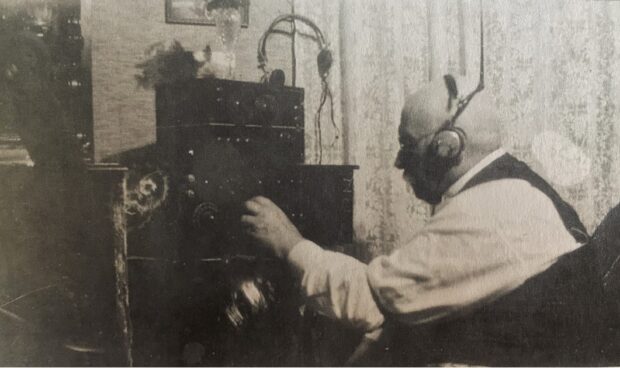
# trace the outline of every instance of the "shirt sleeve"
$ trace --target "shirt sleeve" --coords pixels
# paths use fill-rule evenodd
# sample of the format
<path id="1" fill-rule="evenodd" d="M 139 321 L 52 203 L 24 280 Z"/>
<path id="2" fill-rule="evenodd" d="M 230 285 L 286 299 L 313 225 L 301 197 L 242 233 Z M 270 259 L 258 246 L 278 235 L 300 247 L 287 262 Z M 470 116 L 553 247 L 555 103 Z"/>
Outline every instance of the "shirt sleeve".
<path id="1" fill-rule="evenodd" d="M 313 242 L 305 240 L 296 245 L 288 255 L 289 262 L 301 280 L 301 289 L 309 306 L 315 310 L 327 316 L 344 322 L 354 327 L 369 331 L 377 330 L 384 323 L 384 318 L 373 298 L 367 279 L 367 265 L 345 254 L 324 250 Z"/>
<path id="2" fill-rule="evenodd" d="M 309 241 L 305 240 L 296 245 L 288 255 L 289 261 L 301 280 L 301 287 L 309 306 L 323 314 L 369 331 L 377 329 L 384 321 L 383 311 L 407 324 L 425 323 L 449 315 L 462 312 L 499 297 L 515 289 L 530 277 L 544 271 L 563 254 L 579 246 L 566 230 L 550 200 L 527 184 L 511 181 L 475 187 L 457 196 L 431 219 L 412 239 L 389 255 L 378 257 L 366 265 L 344 254 L 328 251 Z"/>

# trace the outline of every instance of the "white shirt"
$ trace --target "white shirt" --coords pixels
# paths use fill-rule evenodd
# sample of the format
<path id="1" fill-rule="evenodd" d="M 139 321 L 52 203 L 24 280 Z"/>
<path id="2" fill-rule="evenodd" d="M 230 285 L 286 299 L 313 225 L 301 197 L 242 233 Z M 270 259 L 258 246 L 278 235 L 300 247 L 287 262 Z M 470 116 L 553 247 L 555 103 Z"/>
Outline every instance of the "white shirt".
<path id="1" fill-rule="evenodd" d="M 325 250 L 308 240 L 302 241 L 291 250 L 288 259 L 301 280 L 301 287 L 308 304 L 321 313 L 367 331 L 377 330 L 385 320 L 373 297 L 388 311 L 405 323 L 414 324 L 434 320 L 495 299 L 515 289 L 529 278 L 547 269 L 562 255 L 580 246 L 565 228 L 561 219 L 551 200 L 524 180 L 514 179 L 497 180 L 481 184 L 459 193 L 465 184 L 477 173 L 503 154 L 504 150 L 498 150 L 488 156 L 451 186 L 428 223 L 414 235 L 412 239 L 389 255 L 377 257 L 367 265 L 347 255 Z"/>

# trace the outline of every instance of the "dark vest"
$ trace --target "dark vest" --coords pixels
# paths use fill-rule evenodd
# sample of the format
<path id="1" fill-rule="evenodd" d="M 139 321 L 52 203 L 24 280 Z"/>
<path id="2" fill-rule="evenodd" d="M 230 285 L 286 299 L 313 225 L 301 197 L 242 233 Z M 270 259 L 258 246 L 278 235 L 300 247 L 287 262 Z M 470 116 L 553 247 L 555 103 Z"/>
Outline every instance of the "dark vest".
<path id="1" fill-rule="evenodd" d="M 388 327 L 393 329 L 389 361 L 389 365 L 420 365 L 448 363 L 500 366 L 528 366 L 604 364 L 596 347 L 600 343 L 602 305 L 602 288 L 597 276 L 592 248 L 585 245 L 563 256 L 546 271 L 531 278 L 514 291 L 465 315 L 417 326 L 405 326 L 388 317 Z M 468 182 L 463 191 L 489 181 L 505 179 L 518 179 L 525 180 L 550 198 L 562 219 L 567 230 L 580 242 L 587 242 L 587 232 L 574 209 L 560 197 L 554 189 L 524 163 L 507 154 L 499 158 L 476 175 Z"/>

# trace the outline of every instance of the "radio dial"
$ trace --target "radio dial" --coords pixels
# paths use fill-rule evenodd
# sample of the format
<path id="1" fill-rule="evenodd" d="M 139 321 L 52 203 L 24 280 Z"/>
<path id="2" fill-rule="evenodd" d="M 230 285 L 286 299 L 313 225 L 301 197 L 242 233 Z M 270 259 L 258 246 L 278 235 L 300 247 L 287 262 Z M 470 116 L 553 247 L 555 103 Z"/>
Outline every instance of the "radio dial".
<path id="1" fill-rule="evenodd" d="M 193 226 L 202 228 L 207 227 L 211 227 L 216 223 L 217 217 L 219 211 L 217 206 L 213 203 L 209 202 L 203 202 L 196 207 L 193 212 L 192 219 Z"/>

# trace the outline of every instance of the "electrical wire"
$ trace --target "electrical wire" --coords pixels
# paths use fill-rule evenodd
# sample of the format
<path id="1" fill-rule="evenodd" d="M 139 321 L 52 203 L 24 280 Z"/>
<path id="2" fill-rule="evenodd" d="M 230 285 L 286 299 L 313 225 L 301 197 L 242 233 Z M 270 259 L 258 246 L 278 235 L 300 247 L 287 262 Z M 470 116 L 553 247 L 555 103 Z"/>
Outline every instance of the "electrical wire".
<path id="1" fill-rule="evenodd" d="M 322 83 L 322 90 L 320 98 L 319 106 L 315 115 L 315 123 L 318 145 L 318 158 L 317 160 L 318 164 L 322 164 L 322 138 L 321 119 L 321 115 L 323 107 L 327 99 L 327 93 L 328 87 L 327 83 L 324 78 L 321 83 Z"/>
<path id="2" fill-rule="evenodd" d="M 296 37 L 297 31 L 296 22 L 294 19 L 291 23 L 291 62 L 292 86 L 294 87 L 296 86 L 297 72 L 296 49 Z M 295 15 L 295 4 L 294 0 L 290 0 L 291 8 L 291 14 Z"/>
<path id="3" fill-rule="evenodd" d="M 332 92 L 328 84 L 326 87 L 330 104 L 330 119 L 332 126 L 335 130 L 335 134 L 334 139 L 330 147 L 334 147 L 336 143 L 339 139 L 341 134 L 339 129 L 335 122 L 334 111 L 334 104 Z"/>

